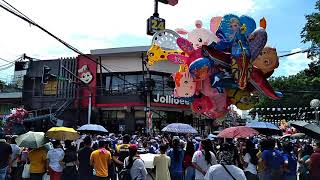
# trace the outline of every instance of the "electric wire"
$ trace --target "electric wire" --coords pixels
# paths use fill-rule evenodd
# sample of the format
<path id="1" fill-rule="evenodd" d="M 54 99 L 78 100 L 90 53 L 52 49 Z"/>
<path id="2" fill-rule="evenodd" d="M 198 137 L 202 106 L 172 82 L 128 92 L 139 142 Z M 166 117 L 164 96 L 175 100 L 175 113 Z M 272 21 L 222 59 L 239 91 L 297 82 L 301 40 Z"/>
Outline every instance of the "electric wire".
<path id="1" fill-rule="evenodd" d="M 112 71 L 98 61 L 83 53 L 79 50 L 66 42 L 49 31 L 32 20 L 28 17 L 15 8 L 10 4 L 7 2 L 3 0 L 2 1 L 4 2 L 12 8 L 12 9 L 0 3 L 0 7 L 12 14 L 16 16 L 34 26 L 35 26 L 49 35 L 58 41 L 66 47 L 76 53 L 85 57 L 91 61 L 99 65 L 106 71 L 109 73 L 112 73 Z M 117 75 L 114 75 L 118 78 L 124 81 L 127 81 L 121 77 Z M 131 84 L 129 81 L 128 84 Z M 12 10 L 13 9 L 15 10 Z"/>

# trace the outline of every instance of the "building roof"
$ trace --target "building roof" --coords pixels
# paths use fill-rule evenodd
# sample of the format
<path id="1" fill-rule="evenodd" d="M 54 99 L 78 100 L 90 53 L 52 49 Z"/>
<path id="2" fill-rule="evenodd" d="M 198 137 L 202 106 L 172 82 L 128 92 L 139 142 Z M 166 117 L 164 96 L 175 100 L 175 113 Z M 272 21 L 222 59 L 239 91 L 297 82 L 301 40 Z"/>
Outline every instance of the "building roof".
<path id="1" fill-rule="evenodd" d="M 95 49 L 90 51 L 91 54 L 97 56 L 110 56 L 122 54 L 138 54 L 147 52 L 149 50 L 150 46 L 135 46 L 131 47 L 125 47 L 115 48 L 99 49 Z"/>

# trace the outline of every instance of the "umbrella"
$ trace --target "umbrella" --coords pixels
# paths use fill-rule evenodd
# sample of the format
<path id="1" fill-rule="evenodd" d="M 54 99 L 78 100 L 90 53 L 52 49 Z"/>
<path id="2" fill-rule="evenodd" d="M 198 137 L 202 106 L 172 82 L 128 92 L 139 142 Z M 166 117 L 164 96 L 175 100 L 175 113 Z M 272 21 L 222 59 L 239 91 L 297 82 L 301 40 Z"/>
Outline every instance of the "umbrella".
<path id="1" fill-rule="evenodd" d="M 302 138 L 306 135 L 303 133 L 296 133 L 294 134 L 293 134 L 289 137 L 297 139 Z"/>
<path id="2" fill-rule="evenodd" d="M 254 136 L 259 134 L 259 132 L 249 127 L 243 126 L 238 126 L 234 127 L 230 127 L 223 130 L 218 134 L 218 137 L 227 138 L 244 138 Z"/>
<path id="3" fill-rule="evenodd" d="M 267 122 L 250 122 L 252 123 L 247 123 L 246 126 L 257 130 L 260 134 L 271 135 L 276 134 L 274 135 L 278 135 L 282 134 L 281 130 L 275 125 L 271 123 Z"/>
<path id="4" fill-rule="evenodd" d="M 34 132 L 30 131 L 17 137 L 15 141 L 16 141 L 17 145 L 20 147 L 34 148 L 38 148 L 44 145 L 46 142 L 45 134 L 42 132 Z"/>
<path id="5" fill-rule="evenodd" d="M 180 133 L 188 133 L 197 134 L 196 128 L 195 130 L 192 126 L 191 126 L 187 124 L 179 123 L 174 123 L 170 124 L 163 128 L 161 131 L 165 132 Z"/>
<path id="6" fill-rule="evenodd" d="M 91 132 L 96 133 L 108 133 L 108 132 L 103 126 L 95 124 L 86 124 L 77 129 L 77 131 Z"/>
<path id="7" fill-rule="evenodd" d="M 311 124 L 304 121 L 296 121 L 291 123 L 291 126 L 295 127 L 297 130 L 313 138 L 320 138 L 320 127 L 314 124 Z"/>
<path id="8" fill-rule="evenodd" d="M 46 134 L 47 136 L 47 137 L 58 140 L 75 140 L 79 138 L 80 136 L 77 131 L 76 132 L 73 128 L 61 127 L 52 127 L 52 128 L 48 130 Z"/>

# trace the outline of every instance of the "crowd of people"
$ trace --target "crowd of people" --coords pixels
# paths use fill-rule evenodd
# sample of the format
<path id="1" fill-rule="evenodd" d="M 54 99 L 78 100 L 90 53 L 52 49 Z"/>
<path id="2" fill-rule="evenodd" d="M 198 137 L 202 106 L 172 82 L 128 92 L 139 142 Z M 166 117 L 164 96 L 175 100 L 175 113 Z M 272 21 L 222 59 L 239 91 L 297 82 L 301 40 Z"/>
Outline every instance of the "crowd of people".
<path id="1" fill-rule="evenodd" d="M 298 179 L 303 180 L 320 180 L 320 142 L 312 144 L 305 141 L 282 141 L 276 140 L 271 137 L 258 137 L 242 139 L 220 139 L 211 134 L 204 138 L 189 135 L 183 136 L 172 136 L 168 134 L 156 135 L 121 135 L 109 134 L 108 136 L 84 135 L 76 141 L 59 141 L 53 140 L 49 143 L 39 148 L 30 148 L 18 147 L 15 142 L 15 137 L 0 135 L 0 180 L 10 180 L 23 179 L 22 175 L 28 163 L 30 176 L 25 179 L 42 180 L 45 174 L 49 175 L 51 180 L 88 180 L 92 179 L 129 180 L 145 180 L 152 177 L 158 180 L 212 180 L 216 179 L 233 180 L 294 180 Z M 154 154 L 152 162 L 154 168 L 146 167 L 146 160 L 138 155 L 147 153 Z"/>

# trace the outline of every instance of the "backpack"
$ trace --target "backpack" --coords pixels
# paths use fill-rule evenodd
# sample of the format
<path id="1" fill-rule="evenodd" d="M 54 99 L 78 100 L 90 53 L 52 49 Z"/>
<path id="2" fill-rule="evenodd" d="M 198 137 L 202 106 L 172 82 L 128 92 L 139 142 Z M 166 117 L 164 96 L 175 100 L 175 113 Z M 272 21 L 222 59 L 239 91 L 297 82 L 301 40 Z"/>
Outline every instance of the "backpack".
<path id="1" fill-rule="evenodd" d="M 136 159 L 134 159 L 131 165 L 129 164 L 123 168 L 119 174 L 119 180 L 132 180 L 131 173 L 130 175 L 130 170 L 133 165 L 133 163 L 134 163 Z"/>

